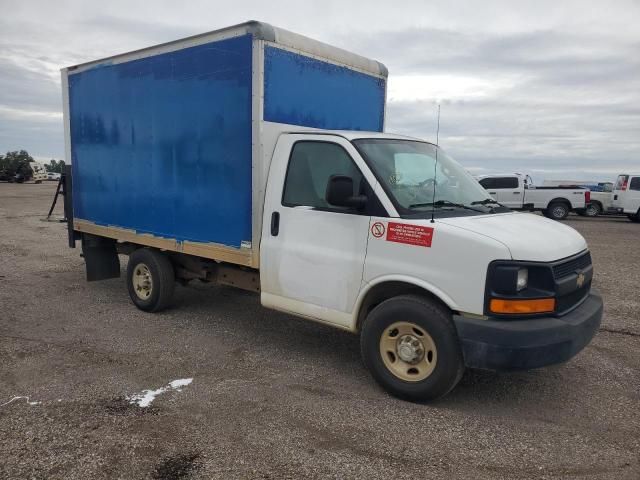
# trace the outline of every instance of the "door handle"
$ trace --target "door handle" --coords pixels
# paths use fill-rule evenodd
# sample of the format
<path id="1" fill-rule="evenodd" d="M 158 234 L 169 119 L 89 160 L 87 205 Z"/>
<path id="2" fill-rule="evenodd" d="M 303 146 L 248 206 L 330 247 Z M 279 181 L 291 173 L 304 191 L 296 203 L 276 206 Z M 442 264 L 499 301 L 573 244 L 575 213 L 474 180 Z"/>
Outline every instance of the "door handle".
<path id="1" fill-rule="evenodd" d="M 489 192 L 490 195 L 495 195 L 498 193 L 496 192 Z"/>
<path id="2" fill-rule="evenodd" d="M 279 212 L 275 211 L 272 214 L 271 219 L 271 223 L 270 227 L 272 236 L 278 236 L 279 232 L 279 226 L 280 216 Z"/>
<path id="3" fill-rule="evenodd" d="M 513 192 L 514 195 L 519 195 L 522 193 L 520 192 Z"/>

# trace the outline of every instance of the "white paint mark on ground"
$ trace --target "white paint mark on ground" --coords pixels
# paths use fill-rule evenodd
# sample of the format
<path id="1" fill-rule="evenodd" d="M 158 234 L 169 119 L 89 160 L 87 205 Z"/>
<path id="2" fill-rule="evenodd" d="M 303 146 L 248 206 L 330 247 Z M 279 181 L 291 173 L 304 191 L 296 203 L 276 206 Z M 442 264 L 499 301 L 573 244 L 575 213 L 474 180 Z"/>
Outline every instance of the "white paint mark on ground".
<path id="1" fill-rule="evenodd" d="M 174 390 L 179 391 L 184 387 L 192 383 L 193 378 L 187 378 L 185 379 L 180 379 L 169 382 L 167 386 L 154 390 L 143 390 L 142 393 L 129 396 L 127 398 L 131 404 L 136 404 L 140 407 L 148 407 L 155 399 L 159 395 L 168 391 Z"/>
<path id="2" fill-rule="evenodd" d="M 2 404 L 0 404 L 0 408 L 11 403 L 17 400 L 25 399 L 27 404 L 32 406 L 37 405 L 39 405 L 43 402 L 34 401 L 30 401 L 28 396 L 15 396 L 10 400 Z"/>

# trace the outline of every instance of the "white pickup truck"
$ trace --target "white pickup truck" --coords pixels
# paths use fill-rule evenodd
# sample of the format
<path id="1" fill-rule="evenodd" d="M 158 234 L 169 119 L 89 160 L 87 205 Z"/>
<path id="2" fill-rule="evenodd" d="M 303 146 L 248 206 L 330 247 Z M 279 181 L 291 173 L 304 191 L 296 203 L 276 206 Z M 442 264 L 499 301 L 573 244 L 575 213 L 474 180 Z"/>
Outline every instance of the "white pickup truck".
<path id="1" fill-rule="evenodd" d="M 540 211 L 549 218 L 556 220 L 562 220 L 572 211 L 585 209 L 590 200 L 590 191 L 586 189 L 558 187 L 536 187 L 529 175 L 515 174 L 501 175 L 483 175 L 476 177 L 479 182 L 489 193 L 492 197 L 503 205 L 513 210 Z"/>
<path id="2" fill-rule="evenodd" d="M 587 345 L 599 328 L 603 309 L 602 297 L 591 291 L 593 268 L 586 240 L 574 229 L 535 215 L 515 213 L 500 205 L 457 163 L 437 146 L 418 139 L 383 133 L 387 69 L 379 63 L 266 24 L 252 22 L 187 39 L 62 70 L 67 158 L 73 165 L 64 175 L 65 207 L 71 246 L 81 240 L 88 281 L 120 277 L 119 254 L 129 256 L 126 278 L 130 299 L 139 309 L 153 313 L 169 306 L 175 286 L 195 279 L 255 291 L 264 307 L 359 334 L 363 361 L 379 384 L 395 395 L 414 400 L 432 399 L 447 394 L 459 381 L 465 368 L 526 369 L 567 361 Z M 268 339 L 246 337 L 245 348 Z M 286 356 L 287 322 L 281 331 Z"/>

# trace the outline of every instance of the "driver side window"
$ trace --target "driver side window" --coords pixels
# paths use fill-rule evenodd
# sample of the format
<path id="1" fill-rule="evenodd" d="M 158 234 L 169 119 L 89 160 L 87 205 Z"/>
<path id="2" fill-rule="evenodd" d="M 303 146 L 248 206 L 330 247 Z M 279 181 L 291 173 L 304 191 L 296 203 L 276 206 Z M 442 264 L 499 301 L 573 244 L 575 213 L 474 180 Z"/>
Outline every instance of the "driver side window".
<path id="1" fill-rule="evenodd" d="M 349 155 L 341 146 L 334 143 L 317 141 L 299 141 L 293 146 L 285 181 L 282 204 L 289 207 L 306 206 L 328 210 L 348 210 L 348 208 L 329 205 L 326 200 L 325 196 L 328 180 L 333 175 L 346 175 L 353 179 L 354 190 L 353 195 L 358 195 L 364 180 L 362 174 Z"/>

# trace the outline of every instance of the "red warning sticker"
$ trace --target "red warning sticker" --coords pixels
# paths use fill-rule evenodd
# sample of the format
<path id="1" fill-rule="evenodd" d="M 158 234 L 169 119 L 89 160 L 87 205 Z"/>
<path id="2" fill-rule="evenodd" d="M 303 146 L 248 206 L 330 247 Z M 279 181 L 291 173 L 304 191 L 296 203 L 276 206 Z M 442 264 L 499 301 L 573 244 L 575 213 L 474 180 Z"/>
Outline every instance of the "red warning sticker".
<path id="1" fill-rule="evenodd" d="M 433 227 L 427 227 L 415 225 L 389 222 L 387 226 L 387 233 L 386 240 L 393 242 L 426 247 L 431 247 L 434 231 Z"/>

